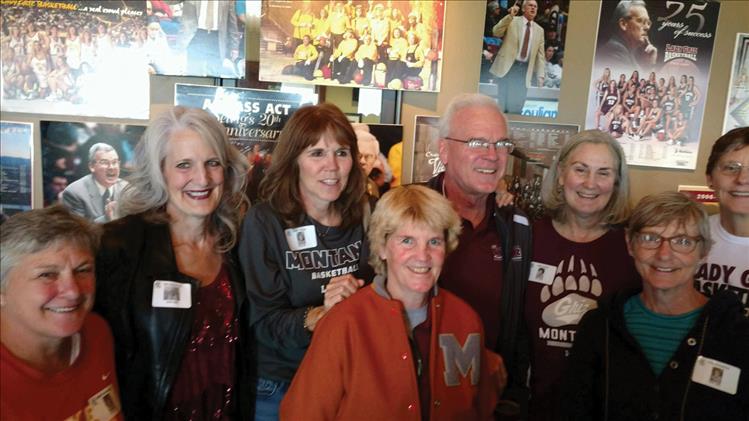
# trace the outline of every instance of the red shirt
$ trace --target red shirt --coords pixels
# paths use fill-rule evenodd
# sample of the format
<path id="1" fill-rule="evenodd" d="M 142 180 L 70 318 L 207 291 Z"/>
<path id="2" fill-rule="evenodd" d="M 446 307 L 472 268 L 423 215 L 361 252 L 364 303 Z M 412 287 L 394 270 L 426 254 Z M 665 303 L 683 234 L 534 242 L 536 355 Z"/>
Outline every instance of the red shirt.
<path id="1" fill-rule="evenodd" d="M 47 375 L 32 367 L 11 353 L 4 345 L 0 346 L 0 419 L 17 421 L 22 420 L 36 421 L 53 420 L 85 420 L 105 414 L 117 420 L 124 420 L 121 411 L 115 371 L 112 335 L 105 321 L 97 314 L 88 314 L 80 333 L 80 353 L 71 366 L 59 373 L 52 375 Z"/>
<path id="2" fill-rule="evenodd" d="M 490 349 L 495 349 L 499 336 L 500 314 L 500 301 L 502 286 L 502 248 L 494 217 L 494 197 L 492 194 L 487 200 L 487 207 L 484 219 L 474 228 L 468 220 L 462 219 L 462 231 L 459 237 L 459 245 L 447 258 L 441 274 L 439 284 L 467 302 L 479 315 L 484 325 L 485 333 L 485 345 Z"/>

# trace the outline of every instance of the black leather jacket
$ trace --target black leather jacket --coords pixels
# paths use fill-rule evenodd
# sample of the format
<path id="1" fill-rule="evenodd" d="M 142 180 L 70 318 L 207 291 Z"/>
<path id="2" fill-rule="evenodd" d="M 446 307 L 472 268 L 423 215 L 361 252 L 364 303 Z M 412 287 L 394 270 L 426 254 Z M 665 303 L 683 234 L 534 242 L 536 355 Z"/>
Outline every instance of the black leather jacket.
<path id="1" fill-rule="evenodd" d="M 95 310 L 109 322 L 115 341 L 115 354 L 123 412 L 128 420 L 161 419 L 190 336 L 195 308 L 181 309 L 154 308 L 151 304 L 154 280 L 168 280 L 192 284 L 193 303 L 199 287 L 199 282 L 178 272 L 168 225 L 148 222 L 140 215 L 132 215 L 104 225 L 102 244 L 96 260 L 97 288 Z M 248 330 L 248 306 L 243 279 L 235 259 L 227 254 L 226 259 L 236 302 L 235 310 L 239 321 L 239 339 L 236 352 L 237 371 L 235 394 L 236 407 L 242 419 L 248 419 L 252 412 L 254 382 L 250 370 L 252 366 Z"/>

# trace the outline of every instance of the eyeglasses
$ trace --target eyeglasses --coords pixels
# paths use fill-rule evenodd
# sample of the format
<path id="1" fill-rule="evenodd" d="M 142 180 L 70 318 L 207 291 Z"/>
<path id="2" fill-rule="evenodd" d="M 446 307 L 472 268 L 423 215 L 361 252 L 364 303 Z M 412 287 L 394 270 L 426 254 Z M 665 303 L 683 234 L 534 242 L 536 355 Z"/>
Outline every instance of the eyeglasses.
<path id="1" fill-rule="evenodd" d="M 668 242 L 671 249 L 676 252 L 681 253 L 689 253 L 693 251 L 699 242 L 703 241 L 703 237 L 699 236 L 695 237 L 684 235 L 675 236 L 666 238 L 654 233 L 637 233 L 635 237 L 642 248 L 653 250 L 659 248 L 664 240 Z"/>
<path id="2" fill-rule="evenodd" d="M 115 167 L 119 166 L 120 161 L 116 159 L 112 160 L 101 159 L 94 162 L 98 164 L 98 165 L 106 167 Z"/>
<path id="3" fill-rule="evenodd" d="M 515 144 L 508 139 L 503 139 L 495 141 L 491 141 L 481 138 L 471 138 L 464 140 L 445 136 L 444 139 L 445 139 L 466 144 L 469 149 L 478 150 L 488 150 L 492 144 L 498 152 L 506 151 L 509 154 L 514 150 Z"/>
<path id="4" fill-rule="evenodd" d="M 364 153 L 365 154 L 359 153 L 359 157 L 360 161 L 362 158 L 367 162 L 373 162 L 375 161 L 377 157 L 376 155 Z"/>
<path id="5" fill-rule="evenodd" d="M 652 24 L 651 20 L 648 18 L 646 18 L 639 16 L 636 17 L 631 15 L 626 18 L 636 21 L 639 24 L 645 26 L 651 26 Z"/>
<path id="6" fill-rule="evenodd" d="M 740 174 L 745 168 L 749 169 L 749 166 L 745 166 L 744 164 L 737 162 L 728 162 L 723 164 L 719 165 L 718 169 L 721 174 L 727 176 L 736 176 Z"/>

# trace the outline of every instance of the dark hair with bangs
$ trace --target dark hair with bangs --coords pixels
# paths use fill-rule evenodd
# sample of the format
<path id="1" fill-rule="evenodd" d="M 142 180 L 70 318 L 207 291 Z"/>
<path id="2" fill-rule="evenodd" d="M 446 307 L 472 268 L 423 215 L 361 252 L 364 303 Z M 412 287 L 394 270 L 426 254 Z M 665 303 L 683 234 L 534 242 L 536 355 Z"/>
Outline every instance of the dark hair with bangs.
<path id="1" fill-rule="evenodd" d="M 278 143 L 273 153 L 271 164 L 260 186 L 260 200 L 268 202 L 272 209 L 280 214 L 287 226 L 298 226 L 304 219 L 305 211 L 299 188 L 299 168 L 297 160 L 304 150 L 318 143 L 324 134 L 329 134 L 341 145 L 350 148 L 353 163 L 345 188 L 338 199 L 333 204 L 334 209 L 341 214 L 343 228 L 362 223 L 364 206 L 366 202 L 365 190 L 366 178 L 358 162 L 358 150 L 356 136 L 350 122 L 337 106 L 327 103 L 323 103 L 318 105 L 303 107 L 296 111 L 284 127 L 278 139 Z"/>
<path id="2" fill-rule="evenodd" d="M 749 127 L 741 127 L 730 130 L 715 141 L 706 165 L 706 175 L 712 175 L 713 170 L 722 156 L 727 153 L 745 147 L 749 144 Z"/>

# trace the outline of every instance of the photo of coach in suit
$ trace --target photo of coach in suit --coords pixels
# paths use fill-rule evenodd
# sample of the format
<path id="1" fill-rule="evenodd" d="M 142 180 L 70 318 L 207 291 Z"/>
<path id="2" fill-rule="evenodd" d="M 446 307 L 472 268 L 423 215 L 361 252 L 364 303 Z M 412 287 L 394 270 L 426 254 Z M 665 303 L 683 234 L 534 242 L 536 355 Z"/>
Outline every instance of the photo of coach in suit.
<path id="1" fill-rule="evenodd" d="M 115 219 L 116 204 L 122 189 L 127 185 L 126 181 L 120 178 L 120 163 L 118 154 L 113 147 L 105 143 L 95 143 L 89 150 L 89 168 L 91 173 L 68 185 L 62 193 L 62 204 L 72 212 L 88 219 L 101 223 L 107 222 Z"/>
<path id="2" fill-rule="evenodd" d="M 505 113 L 521 114 L 527 95 L 527 90 L 531 85 L 534 74 L 537 78 L 538 86 L 544 86 L 545 65 L 544 30 L 540 25 L 534 22 L 538 9 L 537 0 L 525 0 L 522 5 L 522 15 L 517 16 L 521 9 L 518 5 L 514 5 L 508 9 L 509 14 L 500 20 L 492 30 L 494 36 L 502 38 L 502 43 L 496 58 L 489 71 L 499 78 L 499 103 Z"/>
<path id="3" fill-rule="evenodd" d="M 622 0 L 617 4 L 609 27 L 614 28 L 612 34 L 608 40 L 597 52 L 597 57 L 602 63 L 630 69 L 636 69 L 640 71 L 650 71 L 655 66 L 658 53 L 658 49 L 650 41 L 648 34 L 652 24 L 645 2 L 641 0 Z"/>

